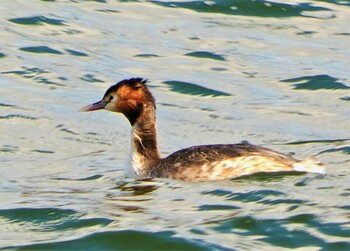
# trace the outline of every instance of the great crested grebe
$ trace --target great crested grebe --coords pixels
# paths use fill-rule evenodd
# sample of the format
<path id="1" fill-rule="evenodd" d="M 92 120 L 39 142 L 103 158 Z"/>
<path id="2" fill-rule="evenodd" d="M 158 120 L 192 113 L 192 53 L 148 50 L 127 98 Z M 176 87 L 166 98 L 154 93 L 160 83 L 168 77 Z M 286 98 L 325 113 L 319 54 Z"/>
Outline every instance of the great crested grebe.
<path id="1" fill-rule="evenodd" d="M 91 111 L 103 109 L 124 114 L 129 121 L 132 127 L 132 154 L 131 159 L 134 172 L 140 178 L 169 178 L 186 181 L 204 181 L 228 179 L 264 172 L 311 172 L 325 174 L 324 166 L 313 157 L 300 161 L 295 159 L 290 156 L 262 147 L 253 145 L 248 143 L 194 146 L 177 151 L 165 158 L 161 158 L 159 152 L 157 143 L 156 120 L 156 111 L 155 100 L 146 85 L 147 81 L 141 78 L 132 78 L 127 80 L 123 80 L 109 88 L 104 95 L 101 101 L 83 107 L 80 111 Z"/>

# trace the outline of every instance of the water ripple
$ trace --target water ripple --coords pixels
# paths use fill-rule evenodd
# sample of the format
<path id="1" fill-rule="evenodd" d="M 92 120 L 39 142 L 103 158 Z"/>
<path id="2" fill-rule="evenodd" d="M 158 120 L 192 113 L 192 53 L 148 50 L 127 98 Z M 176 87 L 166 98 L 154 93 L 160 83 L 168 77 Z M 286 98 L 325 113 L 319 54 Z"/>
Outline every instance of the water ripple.
<path id="1" fill-rule="evenodd" d="M 333 148 L 325 150 L 321 152 L 320 153 L 320 154 L 324 153 L 328 153 L 339 152 L 349 155 L 350 155 L 350 146 L 346 146 L 348 147 Z"/>
<path id="2" fill-rule="evenodd" d="M 242 0 L 230 1 L 232 0 L 218 0 L 214 1 L 183 1 L 179 2 L 169 1 L 152 1 L 152 3 L 166 7 L 175 8 L 180 8 L 189 9 L 197 12 L 216 13 L 224 14 L 229 15 L 238 15 L 258 17 L 267 17 L 284 18 L 296 16 L 304 16 L 304 12 L 332 11 L 331 9 L 324 7 L 316 6 L 313 4 L 308 3 L 290 4 L 268 1 Z"/>
<path id="3" fill-rule="evenodd" d="M 291 248 L 299 248 L 307 246 L 327 246 L 332 244 L 326 242 L 316 234 L 314 234 L 310 231 L 305 230 L 302 226 L 307 226 L 324 234 L 340 236 L 346 237 L 350 235 L 349 229 L 344 228 L 342 223 L 339 224 L 335 223 L 321 223 L 315 215 L 309 214 L 301 214 L 283 219 L 259 219 L 252 216 L 241 216 L 230 219 L 223 222 L 218 226 L 212 227 L 217 231 L 224 233 L 229 232 L 244 236 L 254 236 L 261 241 L 266 242 L 278 247 Z M 349 244 L 345 245 L 345 242 L 339 242 L 337 243 L 333 243 L 333 245 L 349 246 Z M 301 241 L 296 242 L 296 239 Z"/>
<path id="4" fill-rule="evenodd" d="M 65 85 L 51 80 L 51 72 L 48 71 L 40 68 L 35 67 L 29 68 L 31 67 L 22 67 L 23 70 L 17 70 L 1 72 L 1 74 L 11 74 L 20 76 L 26 79 L 33 79 L 38 83 L 43 83 L 41 84 L 60 86 L 65 86 Z M 66 78 L 61 76 L 56 77 L 59 81 L 66 80 Z M 50 75 L 50 79 L 47 77 L 44 75 Z"/>
<path id="5" fill-rule="evenodd" d="M 0 103 L 0 107 L 15 107 L 17 106 L 13 105 L 5 103 Z"/>
<path id="6" fill-rule="evenodd" d="M 48 18 L 44 16 L 32 16 L 34 17 L 15 18 L 7 20 L 10 21 L 10 22 L 22 25 L 38 25 L 47 24 L 52 25 L 61 26 L 65 25 L 65 21 L 63 20 L 58 19 Z"/>
<path id="7" fill-rule="evenodd" d="M 63 53 L 57 50 L 51 48 L 47 46 L 32 46 L 28 47 L 23 47 L 19 49 L 26 52 L 35 53 L 43 54 L 45 53 L 50 54 L 54 54 L 59 55 L 63 54 Z"/>
<path id="8" fill-rule="evenodd" d="M 159 55 L 155 54 L 138 54 L 133 57 L 146 58 L 156 58 L 161 57 Z"/>
<path id="9" fill-rule="evenodd" d="M 184 238 L 175 237 L 175 233 L 170 231 L 158 232 L 149 232 L 126 230 L 121 231 L 111 231 L 96 233 L 73 240 L 40 244 L 32 245 L 8 247 L 18 250 L 132 250 L 140 248 L 139 243 L 142 243 L 142 250 L 164 250 L 171 247 L 171 250 L 212 250 L 217 248 L 217 246 L 208 243 L 196 241 L 188 240 Z"/>
<path id="10" fill-rule="evenodd" d="M 193 52 L 185 54 L 187 56 L 189 56 L 199 58 L 212 59 L 220 61 L 226 61 L 224 57 L 220 55 L 211 52 L 203 51 L 196 51 L 194 52 Z"/>
<path id="11" fill-rule="evenodd" d="M 0 119 L 19 119 L 17 118 L 31 120 L 36 120 L 37 118 L 25 115 L 13 114 L 8 114 L 10 115 L 0 116 Z"/>
<path id="12" fill-rule="evenodd" d="M 316 144 L 333 143 L 339 143 L 343 142 L 350 141 L 350 138 L 344 138 L 342 139 L 331 139 L 315 140 L 300 141 L 290 142 L 285 144 L 289 145 L 293 145 L 310 144 Z"/>
<path id="13" fill-rule="evenodd" d="M 83 80 L 87 82 L 94 83 L 103 83 L 104 81 L 97 78 L 92 74 L 85 74 L 84 76 L 79 79 Z"/>
<path id="14" fill-rule="evenodd" d="M 337 78 L 332 77 L 328 75 L 316 75 L 312 76 L 306 76 L 288 79 L 281 80 L 280 82 L 284 82 L 288 83 L 293 82 L 301 82 L 293 85 L 295 90 L 318 90 L 323 89 L 332 90 L 345 89 L 349 89 L 350 87 L 346 85 L 343 83 L 339 82 Z"/>
<path id="15" fill-rule="evenodd" d="M 75 50 L 69 49 L 65 49 L 68 53 L 74 56 L 83 57 L 87 57 L 88 55 L 88 54 Z"/>
<path id="16" fill-rule="evenodd" d="M 231 94 L 224 92 L 212 89 L 207 88 L 196 84 L 186 82 L 178 81 L 166 81 L 162 83 L 169 85 L 171 90 L 178 93 L 191 95 L 219 97 L 220 96 L 231 96 Z"/>
<path id="17" fill-rule="evenodd" d="M 52 231 L 65 230 L 90 227 L 100 225 L 105 226 L 112 222 L 111 220 L 100 218 L 93 218 L 83 219 L 76 211 L 67 209 L 47 208 L 18 208 L 14 209 L 0 210 L 0 218 L 5 219 L 13 223 L 19 223 L 23 224 L 27 228 L 32 230 L 41 231 Z"/>

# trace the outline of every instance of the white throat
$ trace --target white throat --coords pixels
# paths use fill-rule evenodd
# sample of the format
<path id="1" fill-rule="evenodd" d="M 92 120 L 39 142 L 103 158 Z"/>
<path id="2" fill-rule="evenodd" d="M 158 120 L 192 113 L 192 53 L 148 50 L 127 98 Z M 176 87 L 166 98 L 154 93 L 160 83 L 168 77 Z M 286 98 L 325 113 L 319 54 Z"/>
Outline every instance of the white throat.
<path id="1" fill-rule="evenodd" d="M 127 168 L 125 168 L 125 173 L 126 177 L 128 177 L 143 176 L 143 171 L 145 164 L 144 156 L 137 152 L 134 145 L 134 141 L 137 140 L 141 141 L 141 139 L 137 134 L 133 125 L 131 128 L 131 149 L 129 158 L 129 162 Z"/>

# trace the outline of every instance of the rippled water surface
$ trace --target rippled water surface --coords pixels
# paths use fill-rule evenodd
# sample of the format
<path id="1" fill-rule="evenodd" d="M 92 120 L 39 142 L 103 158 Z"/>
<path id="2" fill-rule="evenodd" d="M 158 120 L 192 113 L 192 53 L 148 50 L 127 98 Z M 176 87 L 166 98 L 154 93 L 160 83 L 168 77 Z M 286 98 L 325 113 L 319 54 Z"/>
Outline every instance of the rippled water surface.
<path id="1" fill-rule="evenodd" d="M 350 245 L 350 128 L 350 27 L 350 1 L 264 1 L 260 0 L 174 1 L 106 1 L 15 0 L 0 2 L 0 75 L 0 249 L 5 250 L 230 250 L 350 250 Z M 328 175 L 259 175 L 229 181 L 194 183 L 186 183 L 168 180 L 137 180 L 124 178 L 123 169 L 127 164 L 129 149 L 129 124 L 122 116 L 105 112 L 79 113 L 78 109 L 99 99 L 110 85 L 122 79 L 135 76 L 147 78 L 156 99 L 160 148 L 163 156 L 189 145 L 216 143 L 232 143 L 244 140 L 285 152 L 295 152 L 296 159 L 316 155 L 327 167 Z"/>

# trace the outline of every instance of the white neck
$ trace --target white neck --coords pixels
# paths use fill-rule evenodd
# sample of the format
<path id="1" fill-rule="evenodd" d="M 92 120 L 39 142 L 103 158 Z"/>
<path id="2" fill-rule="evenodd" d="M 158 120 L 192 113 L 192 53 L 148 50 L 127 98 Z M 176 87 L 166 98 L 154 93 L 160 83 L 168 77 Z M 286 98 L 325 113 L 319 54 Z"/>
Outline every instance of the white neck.
<path id="1" fill-rule="evenodd" d="M 133 125 L 131 128 L 131 149 L 130 153 L 128 166 L 124 169 L 126 177 L 144 176 L 143 175 L 144 168 L 145 164 L 145 161 L 144 156 L 137 152 L 135 148 L 135 140 L 139 141 L 142 145 L 142 141 L 141 139 L 137 134 Z"/>

